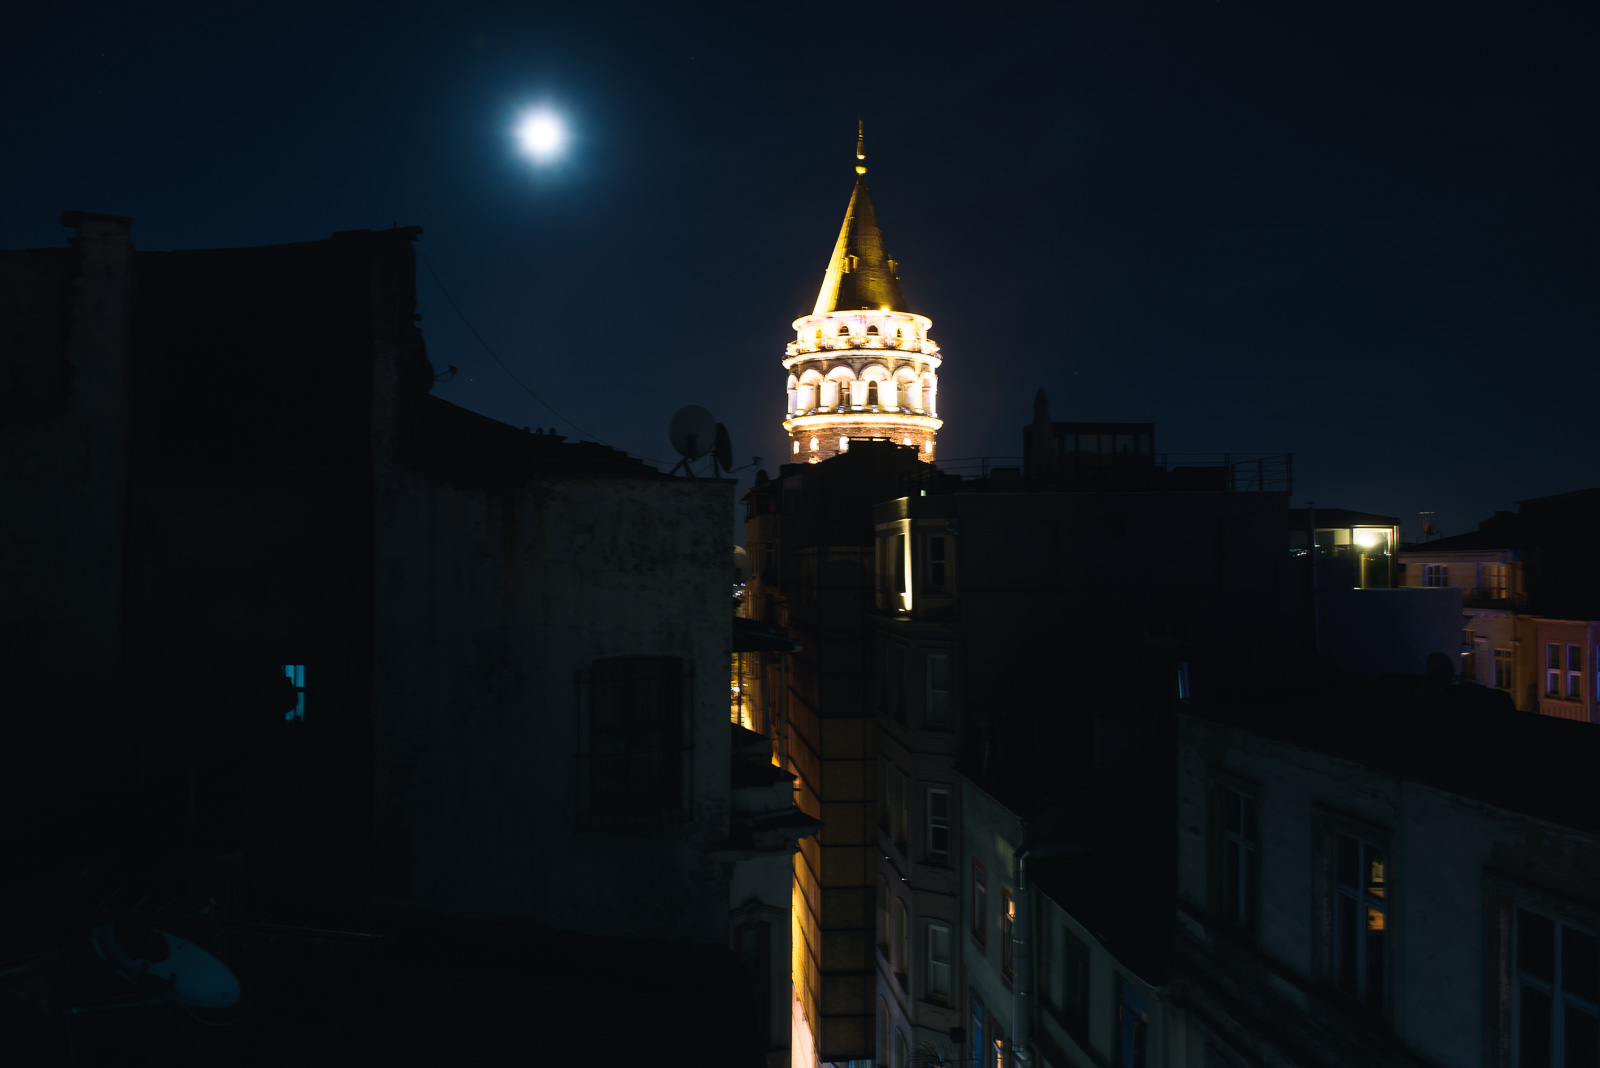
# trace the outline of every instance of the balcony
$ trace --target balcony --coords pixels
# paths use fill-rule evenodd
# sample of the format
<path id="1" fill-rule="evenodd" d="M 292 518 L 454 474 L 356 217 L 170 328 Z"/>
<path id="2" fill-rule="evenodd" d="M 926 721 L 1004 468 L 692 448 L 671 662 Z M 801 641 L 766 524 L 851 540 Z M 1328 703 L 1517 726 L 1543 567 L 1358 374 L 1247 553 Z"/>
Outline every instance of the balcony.
<path id="1" fill-rule="evenodd" d="M 1514 604 L 1509 596 L 1509 591 L 1503 588 L 1490 588 L 1476 587 L 1463 590 L 1463 606 L 1472 608 L 1512 610 Z"/>
<path id="2" fill-rule="evenodd" d="M 812 340 L 789 342 L 786 349 L 786 355 L 792 357 L 822 351 L 877 350 L 883 349 L 936 356 L 940 350 L 938 344 L 930 340 L 899 339 L 874 335 L 847 335 L 819 341 Z"/>

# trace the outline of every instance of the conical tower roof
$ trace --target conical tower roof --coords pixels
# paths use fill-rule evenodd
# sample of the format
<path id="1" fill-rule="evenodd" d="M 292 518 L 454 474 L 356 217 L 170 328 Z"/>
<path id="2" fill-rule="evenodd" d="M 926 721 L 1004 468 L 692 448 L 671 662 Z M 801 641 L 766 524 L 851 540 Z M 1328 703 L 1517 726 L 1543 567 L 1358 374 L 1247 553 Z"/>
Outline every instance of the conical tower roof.
<path id="1" fill-rule="evenodd" d="M 856 171 L 858 176 L 847 210 L 813 313 L 820 314 L 841 310 L 856 310 L 864 308 L 909 311 L 899 285 L 896 262 L 888 256 L 865 180 L 864 149 L 862 140 L 858 138 Z"/>

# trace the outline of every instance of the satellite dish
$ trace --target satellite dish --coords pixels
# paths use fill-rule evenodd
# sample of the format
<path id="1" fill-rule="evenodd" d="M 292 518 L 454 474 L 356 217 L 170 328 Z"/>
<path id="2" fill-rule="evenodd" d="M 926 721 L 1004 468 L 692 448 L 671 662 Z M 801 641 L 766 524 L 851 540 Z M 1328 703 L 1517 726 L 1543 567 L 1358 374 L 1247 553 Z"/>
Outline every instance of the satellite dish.
<path id="1" fill-rule="evenodd" d="M 688 405 L 679 409 L 673 416 L 669 425 L 669 437 L 674 448 L 687 460 L 697 459 L 712 451 L 716 441 L 717 423 L 709 411 L 697 405 Z"/>
<path id="2" fill-rule="evenodd" d="M 725 472 L 731 470 L 732 466 L 731 446 L 726 428 L 723 424 L 717 422 L 715 429 L 713 458 L 715 465 Z"/>
<path id="3" fill-rule="evenodd" d="M 226 1009 L 239 1001 L 242 992 L 239 980 L 224 963 L 202 948 L 172 934 L 148 928 L 100 924 L 91 933 L 91 941 L 96 952 L 112 969 L 150 993 L 159 993 L 162 999 L 204 1009 Z"/>
<path id="4" fill-rule="evenodd" d="M 734 560 L 735 580 L 740 585 L 744 584 L 753 572 L 753 563 L 749 554 L 743 546 L 735 546 L 733 553 Z"/>

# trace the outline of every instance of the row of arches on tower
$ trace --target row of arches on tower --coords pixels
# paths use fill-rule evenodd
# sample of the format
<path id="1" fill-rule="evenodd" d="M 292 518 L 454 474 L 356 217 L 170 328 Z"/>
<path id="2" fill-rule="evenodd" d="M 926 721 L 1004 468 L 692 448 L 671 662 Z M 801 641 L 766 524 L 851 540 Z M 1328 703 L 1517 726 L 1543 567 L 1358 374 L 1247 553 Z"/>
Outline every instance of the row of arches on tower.
<path id="1" fill-rule="evenodd" d="M 846 366 L 836 367 L 825 373 L 813 368 L 787 378 L 788 412 L 797 414 L 817 409 L 858 408 L 909 409 L 936 415 L 937 375 L 931 371 L 919 371 L 911 367 L 901 367 L 892 372 L 881 365 L 872 364 L 858 374 Z"/>
<path id="2" fill-rule="evenodd" d="M 847 338 L 853 334 L 862 334 L 867 337 L 887 337 L 891 336 L 886 329 L 881 331 L 878 324 L 867 325 L 863 333 L 858 324 L 854 330 L 850 324 L 841 323 L 833 333 L 837 338 Z M 904 327 L 895 327 L 892 336 L 896 341 L 913 340 L 920 340 L 918 332 L 914 327 L 909 333 Z M 826 339 L 824 328 L 818 327 L 814 332 L 814 340 L 820 343 Z M 802 332 L 800 340 L 805 340 Z"/>

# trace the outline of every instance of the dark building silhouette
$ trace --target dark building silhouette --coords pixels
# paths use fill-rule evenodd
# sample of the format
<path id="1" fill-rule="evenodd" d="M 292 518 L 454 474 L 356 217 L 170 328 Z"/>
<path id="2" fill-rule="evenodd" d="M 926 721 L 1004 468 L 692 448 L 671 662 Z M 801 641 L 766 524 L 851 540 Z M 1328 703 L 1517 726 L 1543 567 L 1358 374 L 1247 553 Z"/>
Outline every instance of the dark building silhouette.
<path id="1" fill-rule="evenodd" d="M 722 688 L 730 652 L 728 551 L 720 517 L 732 503 L 731 481 L 671 478 L 609 447 L 501 425 L 428 395 L 434 376 L 415 320 L 413 228 L 342 233 L 324 241 L 246 249 L 135 252 L 126 218 L 69 212 L 70 248 L 0 253 L 3 541 L 8 714 L 3 942 L 6 1032 L 25 1063 L 400 1063 L 598 1058 L 624 1064 L 662 1058 L 756 1065 L 789 1040 L 767 1001 L 786 952 L 786 918 L 748 896 L 815 825 L 794 815 L 788 783 L 751 779 L 749 741 L 730 732 Z M 108 1008 L 128 984 L 91 950 L 164 953 L 160 930 L 206 948 L 235 971 L 245 993 L 227 1027 L 203 1027 L 169 989 L 136 1008 Z"/>

